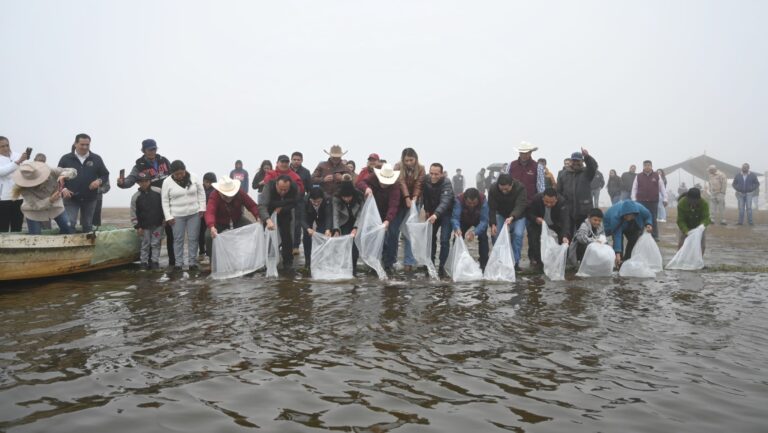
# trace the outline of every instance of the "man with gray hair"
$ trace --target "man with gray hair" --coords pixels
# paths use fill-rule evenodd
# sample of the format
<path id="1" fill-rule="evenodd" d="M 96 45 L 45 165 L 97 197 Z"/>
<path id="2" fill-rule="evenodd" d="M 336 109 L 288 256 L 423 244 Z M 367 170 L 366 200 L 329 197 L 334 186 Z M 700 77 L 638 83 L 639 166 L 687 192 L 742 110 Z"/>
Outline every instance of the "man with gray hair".
<path id="1" fill-rule="evenodd" d="M 719 220 L 720 225 L 726 225 L 725 212 L 725 197 L 727 185 L 727 177 L 723 172 L 717 169 L 715 165 L 710 165 L 708 168 L 709 177 L 710 207 L 711 212 L 710 217 L 710 222 L 714 223 Z"/>

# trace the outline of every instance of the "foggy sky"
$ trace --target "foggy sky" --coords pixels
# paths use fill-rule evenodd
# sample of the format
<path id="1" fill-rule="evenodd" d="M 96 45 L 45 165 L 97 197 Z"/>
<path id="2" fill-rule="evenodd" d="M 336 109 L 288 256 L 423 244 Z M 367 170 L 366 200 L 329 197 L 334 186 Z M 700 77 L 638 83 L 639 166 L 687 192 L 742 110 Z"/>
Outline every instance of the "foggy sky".
<path id="1" fill-rule="evenodd" d="M 14 152 L 31 146 L 55 164 L 81 131 L 92 136 L 92 151 L 101 155 L 115 178 L 120 168 L 130 169 L 140 154 L 140 141 L 155 137 L 161 155 L 185 161 L 190 172 L 227 174 L 239 158 L 252 175 L 261 161 L 300 149 L 310 170 L 326 155 L 321 151 L 339 143 L 359 165 L 373 151 L 394 162 L 404 147 L 415 147 L 423 164 L 440 161 L 450 170 L 462 167 L 470 186 L 479 167 L 516 158 L 513 148 L 524 139 L 541 147 L 534 157 L 547 157 L 555 170 L 566 156 L 583 146 L 590 150 L 606 176 L 611 167 L 623 172 L 630 164 L 651 158 L 659 168 L 704 153 L 736 165 L 748 161 L 756 169 L 768 169 L 768 121 L 768 2 L 762 1 L 402 1 L 290 1 L 268 2 L 232 1 L 0 1 L 0 134 L 9 137 Z M 133 190 L 113 189 L 105 198 L 105 206 L 127 206 Z"/>

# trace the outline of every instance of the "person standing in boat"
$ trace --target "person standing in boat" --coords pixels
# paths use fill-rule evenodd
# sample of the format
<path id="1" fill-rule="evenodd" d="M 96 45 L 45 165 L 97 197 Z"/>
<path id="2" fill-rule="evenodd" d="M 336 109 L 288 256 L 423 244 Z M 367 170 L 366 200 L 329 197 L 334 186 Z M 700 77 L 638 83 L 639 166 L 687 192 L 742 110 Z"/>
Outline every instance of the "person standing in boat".
<path id="1" fill-rule="evenodd" d="M 161 198 L 161 194 L 151 187 L 151 177 L 145 172 L 139 172 L 136 177 L 139 188 L 131 200 L 131 221 L 141 240 L 140 259 L 141 266 L 147 270 L 159 268 L 159 255 L 160 255 L 164 221 Z"/>
<path id="2" fill-rule="evenodd" d="M 79 176 L 65 181 L 64 187 L 61 192 L 72 228 L 76 228 L 78 213 L 83 232 L 89 232 L 93 229 L 92 221 L 97 204 L 98 192 L 99 188 L 109 183 L 109 172 L 100 156 L 90 151 L 91 139 L 87 134 L 82 133 L 75 136 L 74 152 L 64 154 L 58 163 L 58 167 L 65 168 L 75 168 Z"/>
<path id="3" fill-rule="evenodd" d="M 51 168 L 45 163 L 33 161 L 23 161 L 13 175 L 13 180 L 15 184 L 12 195 L 13 199 L 23 198 L 21 210 L 26 218 L 29 234 L 36 235 L 40 234 L 42 229 L 42 222 L 47 221 L 52 218 L 58 224 L 61 234 L 70 234 L 75 231 L 70 224 L 62 198 L 62 187 L 65 181 L 73 179 L 77 176 L 77 170 L 73 168 Z"/>
<path id="4" fill-rule="evenodd" d="M 23 214 L 21 210 L 21 200 L 11 198 L 14 185 L 12 177 L 13 173 L 17 170 L 21 163 L 29 159 L 30 156 L 25 153 L 18 154 L 11 151 L 9 140 L 5 137 L 0 136 L 0 233 L 11 232 L 21 232 L 23 223 Z"/>
<path id="5" fill-rule="evenodd" d="M 130 188 L 137 182 L 139 173 L 145 173 L 151 178 L 151 187 L 161 188 L 164 181 L 170 174 L 170 161 L 165 157 L 157 153 L 158 146 L 154 139 L 149 138 L 142 141 L 142 157 L 138 158 L 135 163 L 128 176 L 118 178 L 116 183 L 119 188 L 124 189 Z M 173 231 L 171 225 L 165 225 L 166 243 L 167 253 L 170 267 L 175 266 L 175 256 L 173 248 Z"/>
<path id="6" fill-rule="evenodd" d="M 163 211 L 166 223 L 173 227 L 174 241 L 174 250 L 177 260 L 174 269 L 179 271 L 185 262 L 184 238 L 186 234 L 187 242 L 187 264 L 190 270 L 197 270 L 197 261 L 199 226 L 206 207 L 204 188 L 197 178 L 187 171 L 184 162 L 175 159 L 170 166 L 171 174 L 170 179 L 164 182 L 161 191 Z"/>

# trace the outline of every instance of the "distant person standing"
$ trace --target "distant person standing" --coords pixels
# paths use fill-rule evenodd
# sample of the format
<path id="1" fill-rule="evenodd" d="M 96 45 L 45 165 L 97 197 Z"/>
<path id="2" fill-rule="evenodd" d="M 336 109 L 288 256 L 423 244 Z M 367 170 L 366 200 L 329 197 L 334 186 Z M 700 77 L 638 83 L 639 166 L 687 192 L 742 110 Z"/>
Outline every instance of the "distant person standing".
<path id="1" fill-rule="evenodd" d="M 709 186 L 709 206 L 711 221 L 713 223 L 718 222 L 722 225 L 726 225 L 725 212 L 725 198 L 727 186 L 727 176 L 714 165 L 709 165 L 708 170 L 709 178 L 708 182 Z M 679 195 L 681 199 L 685 195 L 685 191 Z"/>
<path id="2" fill-rule="evenodd" d="M 243 164 L 241 160 L 237 160 L 235 163 L 235 169 L 230 172 L 230 178 L 234 180 L 240 180 L 240 189 L 247 194 L 249 191 L 249 175 L 247 171 L 243 168 Z"/>
<path id="3" fill-rule="evenodd" d="M 258 193 L 262 193 L 266 183 L 264 180 L 266 176 L 273 168 L 272 162 L 269 160 L 263 160 L 257 172 L 254 176 L 252 182 L 252 187 L 254 191 Z"/>
<path id="4" fill-rule="evenodd" d="M 632 190 L 634 183 L 636 175 L 636 165 L 632 164 L 629 168 L 629 170 L 621 175 L 622 188 L 621 195 L 621 200 L 628 200 L 631 196 Z"/>
<path id="5" fill-rule="evenodd" d="M 107 184 L 109 179 L 109 172 L 100 156 L 90 151 L 91 139 L 87 134 L 81 133 L 76 136 L 74 146 L 74 152 L 63 154 L 57 166 L 61 168 L 74 168 L 77 172 L 77 177 L 65 180 L 64 187 L 61 192 L 68 218 L 73 230 L 76 226 L 77 218 L 79 213 L 83 232 L 89 232 L 93 229 L 92 221 L 97 204 L 98 192 L 99 187 Z"/>
<path id="6" fill-rule="evenodd" d="M 0 233 L 13 232 L 20 232 L 22 229 L 24 216 L 21 209 L 22 199 L 12 199 L 13 188 L 15 184 L 13 180 L 13 173 L 17 171 L 21 163 L 29 159 L 30 156 L 25 153 L 15 153 L 11 151 L 9 140 L 5 137 L 0 136 Z"/>
<path id="7" fill-rule="evenodd" d="M 666 206 L 668 205 L 668 201 L 666 192 L 667 186 L 667 181 L 665 173 L 662 169 L 658 169 L 657 173 L 660 179 L 665 192 L 663 198 L 660 192 L 659 197 L 658 209 L 657 222 L 666 222 L 667 217 Z"/>
<path id="8" fill-rule="evenodd" d="M 486 169 L 482 167 L 476 176 L 476 189 L 481 193 L 485 193 L 486 189 L 486 179 L 485 181 L 486 175 L 485 177 Z M 453 191 L 461 192 L 462 191 L 456 190 Z"/>
<path id="9" fill-rule="evenodd" d="M 599 208 L 599 199 L 601 191 L 605 185 L 605 180 L 603 175 L 601 171 L 596 170 L 595 175 L 592 181 L 590 186 L 592 195 L 593 203 L 593 208 Z"/>
<path id="10" fill-rule="evenodd" d="M 527 196 L 531 198 L 539 192 L 543 192 L 544 188 L 544 169 L 537 162 L 532 159 L 532 153 L 539 148 L 527 142 L 522 142 L 517 148 L 518 158 L 510 162 L 508 172 L 512 178 L 522 183 L 526 190 Z"/>
<path id="11" fill-rule="evenodd" d="M 652 162 L 646 159 L 643 163 L 643 171 L 636 176 L 633 185 L 631 195 L 632 200 L 636 201 L 647 209 L 652 214 L 652 234 L 655 240 L 659 240 L 658 222 L 657 222 L 659 203 L 663 200 L 665 207 L 667 203 L 666 191 L 663 181 L 658 174 L 653 169 Z"/>
<path id="12" fill-rule="evenodd" d="M 458 168 L 460 169 L 456 169 L 456 174 L 453 176 L 452 181 L 452 189 L 455 191 L 464 191 L 465 181 L 465 179 L 462 173 L 462 169 Z"/>
<path id="13" fill-rule="evenodd" d="M 750 164 L 744 163 L 740 172 L 735 175 L 732 184 L 735 191 L 738 202 L 739 214 L 737 225 L 743 225 L 745 213 L 746 213 L 749 225 L 753 225 L 752 202 L 753 196 L 758 193 L 759 183 L 756 175 L 750 171 Z"/>
<path id="14" fill-rule="evenodd" d="M 612 168 L 609 173 L 609 178 L 607 184 L 607 188 L 611 201 L 612 205 L 617 203 L 621 198 L 622 186 L 622 182 L 616 171 Z"/>

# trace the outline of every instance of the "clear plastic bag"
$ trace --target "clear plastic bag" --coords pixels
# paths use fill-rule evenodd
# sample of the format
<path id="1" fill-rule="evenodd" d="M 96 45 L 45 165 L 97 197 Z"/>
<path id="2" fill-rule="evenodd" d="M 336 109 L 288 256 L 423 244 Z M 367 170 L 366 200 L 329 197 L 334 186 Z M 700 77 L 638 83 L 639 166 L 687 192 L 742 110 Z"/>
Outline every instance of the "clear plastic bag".
<path id="1" fill-rule="evenodd" d="M 687 236 L 682 246 L 668 264 L 666 269 L 687 270 L 698 270 L 704 268 L 703 254 L 701 244 L 705 229 L 702 224 L 696 228 L 689 231 Z"/>
<path id="2" fill-rule="evenodd" d="M 492 281 L 516 282 L 516 276 L 514 266 L 515 264 L 510 239 L 508 224 L 505 223 L 502 228 L 494 244 L 484 271 L 484 279 Z"/>
<path id="3" fill-rule="evenodd" d="M 612 275 L 615 259 L 615 254 L 613 248 L 609 245 L 599 242 L 591 242 L 586 249 L 578 271 L 576 275 L 580 277 L 603 277 Z"/>
<path id="4" fill-rule="evenodd" d="M 386 230 L 383 224 L 376 205 L 375 200 L 372 196 L 367 198 L 360 213 L 358 220 L 358 231 L 354 241 L 357 246 L 360 258 L 365 264 L 374 269 L 381 280 L 386 280 L 387 277 L 382 265 L 381 260 L 383 249 Z"/>
<path id="5" fill-rule="evenodd" d="M 212 241 L 213 248 L 211 260 L 212 278 L 219 279 L 235 278 L 258 270 L 264 267 L 266 263 L 266 254 L 264 229 L 261 223 L 255 223 L 221 233 Z"/>
<path id="6" fill-rule="evenodd" d="M 631 252 L 631 258 L 624 262 L 621 266 L 618 274 L 623 277 L 629 277 L 650 278 L 655 277 L 656 273 L 663 270 L 661 253 L 651 234 L 645 231 L 637 241 Z"/>
<path id="7" fill-rule="evenodd" d="M 412 254 L 418 265 L 426 266 L 430 277 L 435 279 L 438 277 L 437 272 L 431 258 L 433 225 L 428 222 L 419 222 L 419 212 L 416 206 L 412 205 L 410 209 L 404 225 L 403 233 L 407 238 L 411 245 Z"/>
<path id="8" fill-rule="evenodd" d="M 264 230 L 265 235 L 266 277 L 278 277 L 278 272 L 277 268 L 280 258 L 280 240 L 279 229 L 277 221 L 277 214 L 273 213 L 274 214 L 270 217 L 274 225 L 274 230 Z"/>
<path id="9" fill-rule="evenodd" d="M 479 265 L 471 256 L 468 250 L 465 242 L 463 238 L 456 236 L 450 249 L 445 268 L 447 274 L 451 276 L 454 282 L 477 281 L 483 279 L 483 274 Z"/>
<path id="10" fill-rule="evenodd" d="M 553 281 L 565 280 L 565 272 L 568 250 L 568 244 L 558 244 L 555 233 L 550 233 L 547 223 L 542 223 L 541 240 L 541 256 L 545 275 Z"/>
<path id="11" fill-rule="evenodd" d="M 353 278 L 353 266 L 352 253 L 354 238 L 350 235 L 335 237 L 329 237 L 315 232 L 312 236 L 312 260 L 310 265 L 312 278 L 318 280 L 344 280 Z"/>

